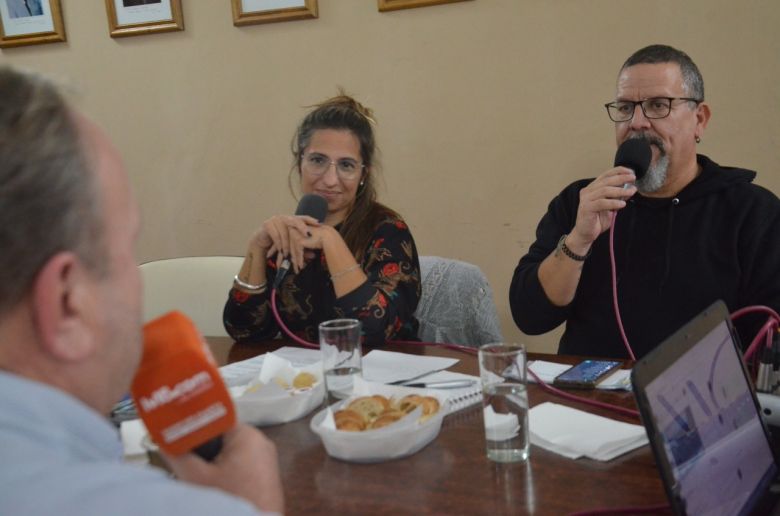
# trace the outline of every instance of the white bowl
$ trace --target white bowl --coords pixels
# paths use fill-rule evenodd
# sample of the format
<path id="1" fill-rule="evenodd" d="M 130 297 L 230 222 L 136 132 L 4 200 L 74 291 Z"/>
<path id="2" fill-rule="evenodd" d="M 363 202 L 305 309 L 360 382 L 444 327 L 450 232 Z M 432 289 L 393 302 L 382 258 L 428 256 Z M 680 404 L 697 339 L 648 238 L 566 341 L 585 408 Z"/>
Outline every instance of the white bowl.
<path id="1" fill-rule="evenodd" d="M 400 421 L 379 429 L 359 432 L 349 432 L 336 429 L 329 414 L 343 407 L 358 395 L 321 410 L 312 419 L 310 423 L 311 430 L 319 435 L 328 454 L 335 458 L 350 462 L 367 463 L 382 462 L 412 455 L 434 440 L 440 431 L 443 418 L 447 414 L 449 405 L 446 397 L 436 391 L 365 383 L 369 390 L 362 392 L 358 396 L 380 394 L 387 397 L 400 398 L 409 394 L 416 394 L 436 397 L 440 404 L 438 412 L 424 422 L 419 422 L 420 408 L 409 414 Z"/>
<path id="2" fill-rule="evenodd" d="M 266 397 L 261 399 L 249 398 L 245 396 L 234 397 L 233 399 L 239 421 L 257 426 L 266 426 L 284 423 L 299 419 L 307 415 L 323 403 L 325 390 L 323 381 L 319 379 L 312 388 L 304 391 L 296 390 L 290 390 L 282 391 L 278 396 Z"/>

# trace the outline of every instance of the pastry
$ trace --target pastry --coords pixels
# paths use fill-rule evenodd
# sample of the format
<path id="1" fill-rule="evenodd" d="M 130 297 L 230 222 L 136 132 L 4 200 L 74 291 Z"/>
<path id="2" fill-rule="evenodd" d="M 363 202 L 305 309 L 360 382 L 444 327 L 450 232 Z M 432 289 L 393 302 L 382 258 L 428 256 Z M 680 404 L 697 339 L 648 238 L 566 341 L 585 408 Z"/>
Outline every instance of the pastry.
<path id="1" fill-rule="evenodd" d="M 366 396 L 357 398 L 350 403 L 346 408 L 353 410 L 361 415 L 366 422 L 371 422 L 384 412 L 392 407 L 391 406 L 389 400 L 382 396 L 377 395 L 373 396 Z"/>
<path id="2" fill-rule="evenodd" d="M 403 398 L 397 403 L 381 395 L 358 397 L 349 403 L 346 408 L 335 412 L 334 417 L 337 429 L 347 431 L 359 431 L 383 428 L 399 420 L 420 406 L 423 413 L 418 422 L 422 423 L 438 412 L 440 407 L 437 399 L 430 396 L 409 395 Z"/>
<path id="3" fill-rule="evenodd" d="M 399 409 L 407 413 L 414 411 L 419 406 L 421 406 L 423 413 L 420 419 L 422 423 L 438 412 L 440 405 L 437 399 L 431 396 L 407 395 L 399 401 L 398 405 Z"/>
<path id="4" fill-rule="evenodd" d="M 390 410 L 382 414 L 369 425 L 368 429 L 376 429 L 384 427 L 399 420 L 404 417 L 406 413 L 400 410 Z"/>
<path id="5" fill-rule="evenodd" d="M 345 431 L 361 431 L 365 429 L 366 425 L 362 416 L 353 410 L 345 409 L 334 412 L 334 416 L 335 424 L 337 429 Z"/>

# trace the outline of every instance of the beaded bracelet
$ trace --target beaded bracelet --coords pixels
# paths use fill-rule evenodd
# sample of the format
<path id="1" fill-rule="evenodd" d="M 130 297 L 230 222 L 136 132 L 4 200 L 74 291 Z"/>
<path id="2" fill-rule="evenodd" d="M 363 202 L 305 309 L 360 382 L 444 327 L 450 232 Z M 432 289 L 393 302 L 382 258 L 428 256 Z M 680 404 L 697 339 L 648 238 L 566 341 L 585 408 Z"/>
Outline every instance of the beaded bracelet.
<path id="1" fill-rule="evenodd" d="M 254 285 L 247 283 L 243 281 L 236 275 L 234 277 L 234 284 L 239 287 L 245 290 L 255 293 L 261 293 L 265 290 L 267 286 L 267 282 L 263 282 L 262 284 L 258 285 Z"/>
<path id="2" fill-rule="evenodd" d="M 347 274 L 360 268 L 360 264 L 355 264 L 345 269 L 330 276 L 332 280 L 340 277 Z"/>

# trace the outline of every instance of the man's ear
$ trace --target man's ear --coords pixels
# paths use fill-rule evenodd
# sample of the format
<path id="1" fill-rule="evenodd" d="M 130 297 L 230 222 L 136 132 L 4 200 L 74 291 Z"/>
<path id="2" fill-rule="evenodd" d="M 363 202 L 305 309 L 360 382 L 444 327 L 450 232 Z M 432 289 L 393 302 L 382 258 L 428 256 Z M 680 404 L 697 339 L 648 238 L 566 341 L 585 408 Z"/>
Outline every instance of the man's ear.
<path id="1" fill-rule="evenodd" d="M 44 351 L 57 360 L 68 362 L 75 362 L 87 358 L 94 352 L 97 338 L 94 332 L 96 290 L 97 286 L 95 280 L 84 267 L 79 258 L 72 252 L 60 252 L 49 259 L 41 269 L 35 279 L 33 287 L 33 311 L 40 344 Z"/>
<path id="2" fill-rule="evenodd" d="M 711 116 L 710 108 L 708 104 L 702 101 L 697 107 L 697 127 L 696 136 L 701 138 Z"/>

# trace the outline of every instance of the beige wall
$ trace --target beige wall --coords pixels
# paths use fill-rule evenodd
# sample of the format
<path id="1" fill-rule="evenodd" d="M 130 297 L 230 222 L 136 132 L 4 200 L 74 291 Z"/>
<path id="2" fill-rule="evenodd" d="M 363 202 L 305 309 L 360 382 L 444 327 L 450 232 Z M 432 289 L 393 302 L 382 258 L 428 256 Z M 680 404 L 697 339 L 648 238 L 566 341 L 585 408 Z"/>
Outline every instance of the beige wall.
<path id="1" fill-rule="evenodd" d="M 186 31 L 111 40 L 103 1 L 62 0 L 68 42 L 2 50 L 0 61 L 66 77 L 81 90 L 80 106 L 108 130 L 124 156 L 146 219 L 138 250 L 138 261 L 196 254 L 242 254 L 250 232 L 265 218 L 296 206 L 286 187 L 290 137 L 306 106 L 335 93 L 339 84 L 376 110 L 386 186 L 380 197 L 408 218 L 421 254 L 455 257 L 481 265 L 493 285 L 506 339 L 526 341 L 533 349 L 554 349 L 557 336 L 525 337 L 513 326 L 506 295 L 514 266 L 533 238 L 535 227 L 551 197 L 575 178 L 595 175 L 609 167 L 615 150 L 612 127 L 601 104 L 612 98 L 616 73 L 624 58 L 641 46 L 661 41 L 686 50 L 700 65 L 714 114 L 700 150 L 722 163 L 759 169 L 758 183 L 780 193 L 779 159 L 780 5 L 776 0 L 655 0 L 482 0 L 379 14 L 374 0 L 319 0 L 320 19 L 235 28 L 228 1 L 183 1 Z"/>

